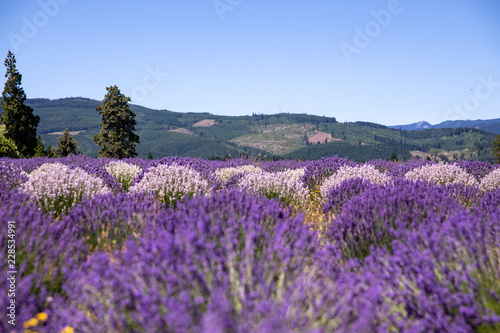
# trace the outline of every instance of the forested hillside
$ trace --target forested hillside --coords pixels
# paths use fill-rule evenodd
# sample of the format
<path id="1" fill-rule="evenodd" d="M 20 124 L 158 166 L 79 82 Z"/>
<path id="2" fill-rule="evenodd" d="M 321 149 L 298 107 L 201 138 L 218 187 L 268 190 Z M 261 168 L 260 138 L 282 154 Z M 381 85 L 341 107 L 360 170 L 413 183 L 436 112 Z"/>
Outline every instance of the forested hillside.
<path id="1" fill-rule="evenodd" d="M 155 110 L 135 105 L 130 105 L 137 119 L 136 133 L 140 136 L 140 142 L 137 146 L 137 151 L 140 157 L 146 157 L 150 152 L 154 158 L 175 155 L 208 158 L 245 155 L 258 155 L 270 158 L 295 158 L 312 159 L 336 155 L 362 161 L 378 158 L 387 159 L 394 153 L 401 159 L 415 155 L 448 160 L 466 158 L 493 160 L 490 150 L 494 134 L 483 130 L 472 128 L 445 128 L 414 131 L 401 130 L 366 122 L 340 123 L 335 118 L 301 114 L 291 114 L 285 113 L 273 115 L 254 114 L 250 116 L 219 116 L 206 113 L 184 113 L 165 110 Z M 58 137 L 67 127 L 85 155 L 97 157 L 98 147 L 92 141 L 92 136 L 99 131 L 100 116 L 94 109 L 102 102 L 85 98 L 66 98 L 57 100 L 41 99 L 28 99 L 27 103 L 41 119 L 38 130 L 44 142 L 54 146 Z"/>

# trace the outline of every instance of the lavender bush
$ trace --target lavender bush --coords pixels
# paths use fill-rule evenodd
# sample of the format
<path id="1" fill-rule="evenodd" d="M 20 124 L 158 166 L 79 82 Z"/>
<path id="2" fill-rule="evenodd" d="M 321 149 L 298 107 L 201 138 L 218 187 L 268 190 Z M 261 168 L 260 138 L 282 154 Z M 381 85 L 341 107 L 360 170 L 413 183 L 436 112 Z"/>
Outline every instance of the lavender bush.
<path id="1" fill-rule="evenodd" d="M 392 242 L 401 230 L 410 229 L 415 229 L 418 225 L 426 223 L 431 219 L 435 221 L 445 221 L 449 214 L 456 211 L 465 211 L 465 208 L 447 194 L 445 187 L 432 186 L 423 182 L 414 183 L 408 180 L 396 179 L 395 181 L 384 186 L 379 186 L 367 189 L 361 194 L 352 198 L 343 208 L 341 215 L 333 219 L 329 227 L 328 235 L 332 241 L 338 245 L 346 258 L 356 257 L 363 258 L 369 254 L 372 246 L 384 246 L 389 248 Z"/>
<path id="2" fill-rule="evenodd" d="M 120 183 L 125 191 L 127 191 L 131 184 L 134 178 L 138 176 L 138 174 L 143 170 L 139 166 L 121 161 L 112 161 L 107 164 L 105 168 L 107 172 L 114 176 L 116 180 Z"/>
<path id="3" fill-rule="evenodd" d="M 38 201 L 43 210 L 47 212 L 52 212 L 58 216 L 67 212 L 76 204 L 80 202 L 85 198 L 91 198 L 96 195 L 103 194 L 110 192 L 109 188 L 105 186 L 100 178 L 93 177 L 79 168 L 71 169 L 68 166 L 57 163 L 51 164 L 44 164 L 30 174 L 27 181 L 20 186 L 21 190 L 29 194 Z"/>
<path id="4" fill-rule="evenodd" d="M 483 177 L 479 186 L 483 191 L 487 191 L 496 190 L 500 188 L 500 169 L 496 169 L 491 171 Z"/>
<path id="5" fill-rule="evenodd" d="M 351 198 L 361 193 L 371 186 L 373 186 L 369 180 L 362 178 L 350 178 L 352 179 L 345 180 L 340 183 L 341 184 L 330 189 L 324 200 L 322 207 L 325 214 L 331 212 L 336 214 L 340 212 L 344 204 L 348 202 Z"/>
<path id="6" fill-rule="evenodd" d="M 157 166 L 149 168 L 141 180 L 129 188 L 130 193 L 138 192 L 149 193 L 154 193 L 159 198 L 168 206 L 176 206 L 177 202 L 181 201 L 186 197 L 191 197 L 209 193 L 209 183 L 201 177 L 200 173 L 189 167 L 174 164 L 170 165 L 161 164 Z"/>
<path id="7" fill-rule="evenodd" d="M 477 186 L 478 183 L 474 176 L 473 176 L 457 165 L 451 164 L 445 164 L 441 162 L 437 164 L 423 166 L 410 171 L 405 174 L 405 178 L 413 180 L 424 180 L 436 184 L 442 185 L 459 183 L 468 186 Z"/>
<path id="8" fill-rule="evenodd" d="M 163 331 L 196 331 L 216 325 L 224 330 L 249 331 L 267 322 L 267 309 L 281 303 L 290 288 L 310 263 L 319 246 L 317 236 L 304 225 L 301 217 L 291 218 L 288 211 L 274 201 L 262 200 L 257 197 L 236 191 L 213 194 L 210 198 L 202 197 L 189 199 L 178 205 L 176 210 L 167 210 L 147 222 L 151 231 L 137 241 L 128 241 L 123 253 L 97 254 L 67 281 L 66 291 L 78 306 L 92 312 L 94 320 L 88 328 L 80 327 L 85 331 L 96 328 L 100 331 L 131 331 L 140 332 Z"/>
<path id="9" fill-rule="evenodd" d="M 244 166 L 234 167 L 230 167 L 220 168 L 215 170 L 215 175 L 217 179 L 223 182 L 227 182 L 230 178 L 238 174 L 258 173 L 262 172 L 262 169 L 258 167 L 251 165 L 242 165 Z"/>
<path id="10" fill-rule="evenodd" d="M 287 204 L 301 205 L 305 200 L 307 196 L 307 190 L 300 179 L 302 173 L 300 168 L 296 170 L 272 173 L 268 172 L 252 173 L 247 174 L 242 177 L 238 183 L 239 188 L 245 189 L 250 192 L 261 194 L 270 199 L 276 198 Z"/>
<path id="11" fill-rule="evenodd" d="M 360 178 L 368 180 L 371 183 L 380 185 L 385 183 L 389 181 L 390 177 L 378 171 L 373 165 L 365 164 L 366 165 L 351 167 L 353 166 L 343 166 L 338 169 L 338 171 L 324 181 L 320 188 L 321 197 L 326 198 L 330 189 L 334 188 L 338 186 L 344 181 L 351 179 Z"/>
<path id="12" fill-rule="evenodd" d="M 150 216 L 154 216 L 165 207 L 157 201 L 153 195 L 147 195 L 142 193 L 128 194 L 121 193 L 116 195 L 109 193 L 108 194 L 97 196 L 89 200 L 85 199 L 84 201 L 73 207 L 69 214 L 62 218 L 63 224 L 73 227 L 75 237 L 82 239 L 89 245 L 90 249 L 113 250 L 120 247 L 129 237 L 137 237 L 146 227 L 145 219 Z"/>
<path id="13" fill-rule="evenodd" d="M 16 326 L 9 325 L 5 316 L 0 324 L 1 331 L 11 332 L 16 328 L 22 328 L 18 331 L 23 333 L 22 324 L 31 318 L 37 313 L 44 311 L 51 311 L 53 299 L 59 297 L 62 283 L 65 279 L 67 272 L 73 269 L 77 269 L 86 258 L 87 251 L 82 239 L 74 238 L 74 229 L 59 222 L 53 222 L 50 217 L 42 214 L 34 204 L 25 204 L 30 201 L 28 196 L 16 193 L 10 198 L 15 199 L 5 204 L 0 207 L 0 246 L 6 250 L 0 251 L 1 266 L 2 272 L 15 271 L 15 282 Z M 8 267 L 7 256 L 8 245 L 10 250 L 14 252 L 14 256 L 8 258 L 15 261 L 15 268 Z M 4 297 L 0 298 L 0 304 L 5 311 L 11 298 L 5 293 Z M 10 290 L 9 279 L 4 278 L 1 283 L 4 291 Z M 13 222 L 15 233 L 11 234 L 8 227 L 9 220 Z"/>

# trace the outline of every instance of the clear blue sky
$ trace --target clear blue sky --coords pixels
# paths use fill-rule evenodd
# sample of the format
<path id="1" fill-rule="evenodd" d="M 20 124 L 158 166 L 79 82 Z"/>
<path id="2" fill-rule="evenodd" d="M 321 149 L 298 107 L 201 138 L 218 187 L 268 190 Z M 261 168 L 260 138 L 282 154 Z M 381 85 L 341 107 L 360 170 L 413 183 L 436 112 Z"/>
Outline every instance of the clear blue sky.
<path id="1" fill-rule="evenodd" d="M 0 0 L 0 57 L 4 59 L 9 49 L 15 53 L 23 80 L 23 87 L 29 98 L 41 97 L 53 99 L 79 96 L 103 100 L 107 86 L 116 85 L 137 104 L 152 108 L 184 112 L 207 112 L 223 115 L 241 115 L 284 112 L 334 116 L 340 121 L 370 121 L 388 125 L 403 124 L 426 120 L 433 124 L 449 119 L 487 119 L 500 117 L 500 0 L 372 0 L 368 1 L 328 0 L 309 1 L 303 0 L 272 1 L 256 0 L 162 0 L 140 1 L 118 0 L 68 0 L 14 1 Z"/>

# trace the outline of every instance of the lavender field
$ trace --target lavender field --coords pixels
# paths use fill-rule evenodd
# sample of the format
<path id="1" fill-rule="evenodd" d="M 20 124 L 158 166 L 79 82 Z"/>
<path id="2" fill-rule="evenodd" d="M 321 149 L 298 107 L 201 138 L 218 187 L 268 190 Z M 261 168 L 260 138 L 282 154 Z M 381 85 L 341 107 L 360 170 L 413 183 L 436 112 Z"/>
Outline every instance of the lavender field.
<path id="1" fill-rule="evenodd" d="M 487 162 L 465 161 L 446 164 L 417 159 L 399 163 L 375 160 L 362 164 L 336 157 L 312 161 L 263 161 L 243 159 L 212 161 L 193 158 L 132 159 L 116 160 L 74 156 L 64 158 L 0 159 L 1 264 L 3 272 L 16 271 L 15 278 L 3 279 L 1 332 L 375 332 L 500 332 L 500 167 Z M 6 296 L 13 287 L 16 295 Z"/>

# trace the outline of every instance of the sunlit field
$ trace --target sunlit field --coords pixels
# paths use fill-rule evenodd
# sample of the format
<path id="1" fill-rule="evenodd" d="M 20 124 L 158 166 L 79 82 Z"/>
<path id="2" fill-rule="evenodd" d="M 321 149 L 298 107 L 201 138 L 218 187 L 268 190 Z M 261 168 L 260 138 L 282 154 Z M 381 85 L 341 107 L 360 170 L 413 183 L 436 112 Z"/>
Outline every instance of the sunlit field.
<path id="1" fill-rule="evenodd" d="M 500 332 L 500 167 L 487 162 L 463 161 L 447 164 L 418 159 L 398 163 L 380 160 L 358 163 L 337 156 L 314 161 L 237 159 L 222 161 L 170 157 L 157 160 L 92 158 L 74 156 L 64 158 L 0 159 L 0 187 L 1 251 L 4 291 L 0 303 L 4 313 L 0 332 L 390 332 Z"/>

